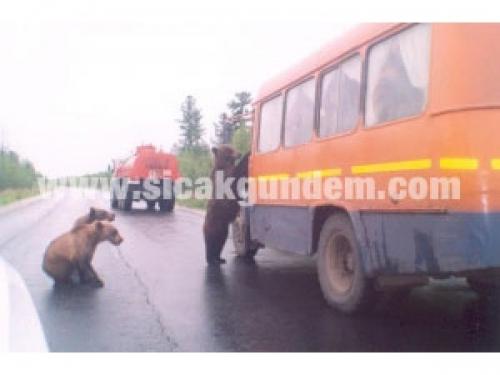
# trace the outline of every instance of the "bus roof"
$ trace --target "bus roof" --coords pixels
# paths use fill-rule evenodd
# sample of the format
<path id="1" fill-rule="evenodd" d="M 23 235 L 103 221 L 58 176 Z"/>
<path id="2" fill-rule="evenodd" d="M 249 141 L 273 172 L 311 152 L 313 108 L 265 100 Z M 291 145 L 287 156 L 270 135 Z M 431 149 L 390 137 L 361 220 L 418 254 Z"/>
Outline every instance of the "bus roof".
<path id="1" fill-rule="evenodd" d="M 258 102 L 270 96 L 286 87 L 292 83 L 299 80 L 355 49 L 368 42 L 372 39 L 399 25 L 399 24 L 378 23 L 374 24 L 361 24 L 351 29 L 339 37 L 330 42 L 314 53 L 280 74 L 264 83 L 259 92 L 255 101 Z"/>

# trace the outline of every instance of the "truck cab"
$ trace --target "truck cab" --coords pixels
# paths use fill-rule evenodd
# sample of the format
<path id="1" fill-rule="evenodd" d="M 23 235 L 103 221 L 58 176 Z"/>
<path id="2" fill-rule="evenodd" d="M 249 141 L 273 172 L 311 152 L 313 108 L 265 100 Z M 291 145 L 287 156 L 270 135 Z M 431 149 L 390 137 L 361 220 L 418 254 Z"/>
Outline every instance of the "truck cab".
<path id="1" fill-rule="evenodd" d="M 173 211 L 175 204 L 174 183 L 180 176 L 177 159 L 174 155 L 158 149 L 152 145 L 143 145 L 137 147 L 135 153 L 125 160 L 119 160 L 114 162 L 111 197 L 111 208 L 116 209 L 131 210 L 133 201 L 146 201 L 148 210 L 155 210 L 157 205 L 161 212 L 169 212 Z"/>

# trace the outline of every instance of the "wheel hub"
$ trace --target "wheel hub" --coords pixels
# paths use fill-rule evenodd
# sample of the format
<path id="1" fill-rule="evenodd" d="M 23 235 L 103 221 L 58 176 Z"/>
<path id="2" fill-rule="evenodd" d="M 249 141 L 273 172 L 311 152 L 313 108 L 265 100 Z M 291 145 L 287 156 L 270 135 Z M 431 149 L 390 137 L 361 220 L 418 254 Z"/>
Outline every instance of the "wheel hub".
<path id="1" fill-rule="evenodd" d="M 329 279 L 332 286 L 336 291 L 342 294 L 346 293 L 351 289 L 354 282 L 355 270 L 355 259 L 354 252 L 347 238 L 342 235 L 337 235 L 332 237 L 329 243 L 328 255 Z"/>

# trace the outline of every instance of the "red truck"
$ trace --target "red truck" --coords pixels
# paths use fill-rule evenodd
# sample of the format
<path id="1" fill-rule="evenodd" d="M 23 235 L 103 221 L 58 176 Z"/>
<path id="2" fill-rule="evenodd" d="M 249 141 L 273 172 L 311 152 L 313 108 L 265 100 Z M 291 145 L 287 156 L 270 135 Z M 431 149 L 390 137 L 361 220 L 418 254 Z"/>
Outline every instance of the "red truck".
<path id="1" fill-rule="evenodd" d="M 148 210 L 154 210 L 158 203 L 160 212 L 171 212 L 174 208 L 175 204 L 174 183 L 180 176 L 177 159 L 175 155 L 158 150 L 152 145 L 143 145 L 137 147 L 135 154 L 125 160 L 115 161 L 112 181 L 111 198 L 111 208 L 116 209 L 131 210 L 133 201 L 146 200 Z"/>

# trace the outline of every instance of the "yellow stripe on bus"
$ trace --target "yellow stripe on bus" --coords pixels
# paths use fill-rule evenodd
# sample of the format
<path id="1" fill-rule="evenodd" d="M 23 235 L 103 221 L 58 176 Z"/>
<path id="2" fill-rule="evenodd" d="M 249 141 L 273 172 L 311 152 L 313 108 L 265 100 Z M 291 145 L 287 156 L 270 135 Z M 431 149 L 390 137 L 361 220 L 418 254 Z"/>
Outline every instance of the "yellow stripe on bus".
<path id="1" fill-rule="evenodd" d="M 288 179 L 290 175 L 286 174 L 274 174 L 276 175 L 272 175 L 258 176 L 258 180 L 261 181 L 266 181 L 279 180 Z"/>
<path id="2" fill-rule="evenodd" d="M 295 176 L 301 179 L 315 178 L 324 177 L 328 177 L 339 176 L 342 174 L 342 170 L 339 168 L 331 168 L 333 169 L 316 170 L 300 172 L 298 172 Z"/>
<path id="3" fill-rule="evenodd" d="M 444 170 L 474 170 L 478 169 L 479 165 L 478 159 L 472 158 L 440 158 L 440 168 Z"/>
<path id="4" fill-rule="evenodd" d="M 500 170 L 500 159 L 491 159 L 491 164 L 490 164 L 492 169 L 495 170 Z"/>
<path id="5" fill-rule="evenodd" d="M 358 165 L 352 166 L 351 169 L 352 174 L 363 174 L 376 173 L 421 170 L 432 169 L 432 159 L 418 159 L 405 161 Z M 479 160 L 474 158 L 441 158 L 439 161 L 439 167 L 443 170 L 477 170 L 479 166 Z M 333 169 L 313 170 L 296 173 L 296 177 L 302 179 L 338 176 L 342 175 L 342 168 L 331 168 Z M 259 176 L 257 180 L 261 181 L 280 180 L 291 178 L 289 174 L 282 173 L 282 174 Z M 491 159 L 491 169 L 500 170 L 500 159 Z"/>
<path id="6" fill-rule="evenodd" d="M 411 170 L 419 170 L 430 169 L 432 166 L 432 159 L 417 159 L 419 160 L 414 160 L 395 162 L 382 163 L 361 165 L 352 166 L 351 169 L 352 174 L 363 174 L 372 173 L 391 172 Z"/>

